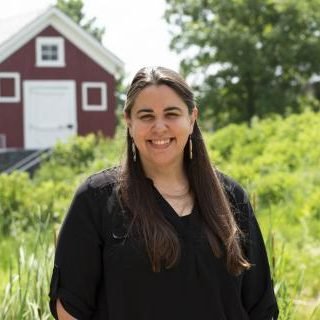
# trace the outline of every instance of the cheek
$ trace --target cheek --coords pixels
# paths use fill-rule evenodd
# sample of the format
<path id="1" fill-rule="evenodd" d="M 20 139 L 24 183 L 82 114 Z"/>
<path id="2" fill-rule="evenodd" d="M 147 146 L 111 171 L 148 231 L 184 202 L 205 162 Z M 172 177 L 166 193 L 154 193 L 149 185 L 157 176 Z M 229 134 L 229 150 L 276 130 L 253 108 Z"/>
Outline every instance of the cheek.
<path id="1" fill-rule="evenodd" d="M 177 128 L 180 128 L 176 130 L 181 133 L 179 134 L 181 135 L 185 135 L 189 136 L 192 132 L 193 131 L 193 127 L 191 122 L 187 120 L 186 120 L 182 122 L 181 122 Z"/>
<path id="2" fill-rule="evenodd" d="M 140 126 L 134 125 L 131 128 L 131 135 L 133 138 L 137 143 L 141 142 L 145 138 L 147 130 L 144 126 L 138 125 Z"/>

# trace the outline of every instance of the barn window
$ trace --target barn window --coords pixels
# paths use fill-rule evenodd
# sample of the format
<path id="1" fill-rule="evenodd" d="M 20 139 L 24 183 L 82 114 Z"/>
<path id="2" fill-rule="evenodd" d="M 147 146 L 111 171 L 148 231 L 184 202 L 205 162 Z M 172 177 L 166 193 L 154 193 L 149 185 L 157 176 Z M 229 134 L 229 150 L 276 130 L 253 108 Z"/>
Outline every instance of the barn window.
<path id="1" fill-rule="evenodd" d="M 6 148 L 6 135 L 4 134 L 0 134 L 0 149 L 2 149 Z"/>
<path id="2" fill-rule="evenodd" d="M 0 103 L 2 102 L 11 103 L 15 103 L 20 102 L 20 74 L 15 72 L 0 72 Z"/>
<path id="3" fill-rule="evenodd" d="M 82 106 L 83 110 L 88 111 L 103 111 L 107 110 L 107 88 L 106 83 L 102 82 L 83 82 L 82 85 Z"/>
<path id="4" fill-rule="evenodd" d="M 64 39 L 61 37 L 38 37 L 36 40 L 36 67 L 65 67 L 65 60 Z"/>

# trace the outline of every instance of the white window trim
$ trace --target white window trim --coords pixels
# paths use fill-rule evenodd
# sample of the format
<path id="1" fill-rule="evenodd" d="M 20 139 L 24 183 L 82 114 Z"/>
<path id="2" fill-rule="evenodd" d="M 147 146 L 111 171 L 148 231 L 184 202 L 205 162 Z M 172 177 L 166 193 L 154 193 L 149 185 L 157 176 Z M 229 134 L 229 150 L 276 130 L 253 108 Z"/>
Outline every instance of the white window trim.
<path id="1" fill-rule="evenodd" d="M 0 134 L 0 149 L 6 149 L 6 135 L 1 133 Z"/>
<path id="2" fill-rule="evenodd" d="M 0 82 L 2 78 L 10 78 L 14 79 L 14 88 L 15 96 L 10 97 L 6 96 L 1 96 L 1 91 L 0 92 L 0 103 L 4 102 L 9 103 L 15 103 L 20 102 L 21 97 L 20 86 L 20 73 L 14 72 L 0 72 Z"/>
<path id="3" fill-rule="evenodd" d="M 86 111 L 103 111 L 107 110 L 107 86 L 105 82 L 83 82 L 82 85 L 82 109 Z M 99 88 L 101 91 L 101 104 L 99 105 L 92 105 L 88 104 L 88 89 L 92 89 L 90 88 Z"/>
<path id="4" fill-rule="evenodd" d="M 65 67 L 65 51 L 64 38 L 62 37 L 37 37 L 36 40 L 36 67 Z M 57 55 L 58 53 L 58 60 L 54 61 L 46 60 L 42 60 L 42 50 L 41 52 L 42 45 L 57 45 L 58 50 Z"/>

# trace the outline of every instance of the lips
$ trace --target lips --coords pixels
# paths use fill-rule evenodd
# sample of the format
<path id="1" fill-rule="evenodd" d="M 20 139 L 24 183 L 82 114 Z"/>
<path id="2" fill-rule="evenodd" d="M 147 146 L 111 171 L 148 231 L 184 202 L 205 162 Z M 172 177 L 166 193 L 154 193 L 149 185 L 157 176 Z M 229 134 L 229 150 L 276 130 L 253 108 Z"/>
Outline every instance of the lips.
<path id="1" fill-rule="evenodd" d="M 165 139 L 156 139 L 148 140 L 148 141 L 152 147 L 159 149 L 161 149 L 165 148 L 169 146 L 173 139 L 174 138 L 167 138 Z"/>
<path id="2" fill-rule="evenodd" d="M 164 145 L 170 143 L 170 139 L 162 139 L 160 140 L 151 140 L 151 143 L 158 145 Z"/>

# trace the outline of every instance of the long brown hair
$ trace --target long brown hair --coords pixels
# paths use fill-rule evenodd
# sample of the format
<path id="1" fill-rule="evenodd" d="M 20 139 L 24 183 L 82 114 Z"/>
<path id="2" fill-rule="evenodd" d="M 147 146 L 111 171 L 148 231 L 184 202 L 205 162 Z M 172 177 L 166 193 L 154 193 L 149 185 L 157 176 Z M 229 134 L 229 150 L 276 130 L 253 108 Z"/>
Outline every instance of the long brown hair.
<path id="1" fill-rule="evenodd" d="M 210 162 L 200 129 L 195 121 L 193 132 L 191 136 L 193 143 L 193 157 L 191 161 L 188 156 L 189 143 L 185 146 L 184 165 L 191 189 L 194 193 L 204 225 L 204 229 L 214 255 L 225 259 L 227 268 L 231 274 L 237 275 L 250 266 L 243 253 L 240 242 L 241 234 L 234 217 L 215 168 Z M 129 208 L 132 215 L 132 226 L 143 237 L 152 267 L 155 272 L 160 271 L 162 263 L 167 269 L 173 266 L 179 261 L 181 251 L 179 240 L 173 227 L 162 215 L 156 202 L 150 182 L 146 179 L 140 159 L 138 149 L 136 161 L 133 161 L 132 140 L 127 129 L 127 151 L 125 160 L 121 168 L 120 177 L 120 194 L 125 205 Z M 195 105 L 194 97 L 190 88 L 181 76 L 172 70 L 162 67 L 142 68 L 135 76 L 128 90 L 124 111 L 129 117 L 136 98 L 141 91 L 148 86 L 165 84 L 175 91 L 186 104 L 190 115 Z"/>

